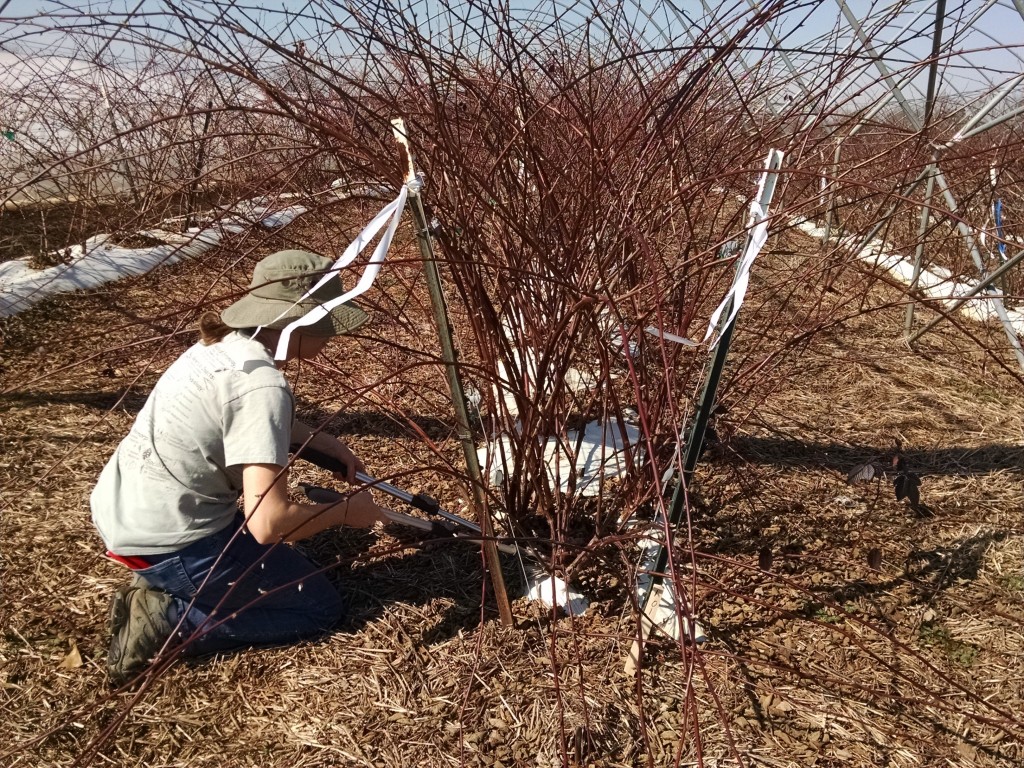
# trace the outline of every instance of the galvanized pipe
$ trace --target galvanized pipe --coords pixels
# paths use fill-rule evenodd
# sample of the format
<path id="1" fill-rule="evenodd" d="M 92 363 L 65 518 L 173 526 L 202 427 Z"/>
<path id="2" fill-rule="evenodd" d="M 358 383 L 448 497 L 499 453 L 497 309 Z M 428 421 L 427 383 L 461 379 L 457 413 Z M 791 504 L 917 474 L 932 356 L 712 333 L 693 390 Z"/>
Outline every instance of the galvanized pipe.
<path id="1" fill-rule="evenodd" d="M 935 181 L 933 160 L 933 164 L 929 166 L 930 172 L 927 177 L 926 188 L 919 224 L 917 245 L 915 251 L 914 270 L 910 285 L 911 292 L 915 288 L 920 277 L 925 238 L 930 220 L 931 210 L 931 204 Z M 912 296 L 906 308 L 905 323 L 905 334 L 909 336 L 913 323 L 915 303 Z"/>
<path id="2" fill-rule="evenodd" d="M 927 332 L 933 328 L 949 315 L 956 311 L 972 298 L 1001 278 L 1024 260 L 1024 249 L 995 270 L 977 285 L 967 294 L 956 301 L 945 313 L 941 314 L 907 339 L 907 344 L 913 344 Z"/>

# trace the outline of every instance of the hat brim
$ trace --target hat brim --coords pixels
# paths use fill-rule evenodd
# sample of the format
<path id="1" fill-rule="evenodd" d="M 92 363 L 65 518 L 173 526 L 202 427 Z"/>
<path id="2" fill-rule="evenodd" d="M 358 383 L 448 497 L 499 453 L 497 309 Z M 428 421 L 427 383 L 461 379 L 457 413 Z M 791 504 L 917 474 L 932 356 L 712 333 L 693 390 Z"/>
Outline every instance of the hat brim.
<path id="1" fill-rule="evenodd" d="M 221 319 L 224 324 L 233 328 L 251 328 L 259 326 L 279 330 L 305 315 L 311 310 L 317 307 L 319 303 L 306 301 L 296 304 L 291 304 L 248 294 L 225 309 L 221 314 Z M 365 324 L 369 316 L 356 304 L 350 301 L 337 306 L 326 316 L 313 324 L 296 329 L 305 335 L 319 337 L 331 337 L 351 333 Z"/>

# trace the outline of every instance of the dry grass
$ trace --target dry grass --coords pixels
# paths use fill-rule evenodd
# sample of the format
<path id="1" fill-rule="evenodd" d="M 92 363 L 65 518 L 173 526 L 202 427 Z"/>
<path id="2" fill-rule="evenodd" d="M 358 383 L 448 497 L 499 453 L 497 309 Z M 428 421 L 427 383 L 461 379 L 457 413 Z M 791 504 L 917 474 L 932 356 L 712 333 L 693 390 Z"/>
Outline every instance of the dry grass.
<path id="1" fill-rule="evenodd" d="M 1 474 L 4 506 L 4 631 L 0 643 L 0 711 L 6 723 L 2 763 L 13 766 L 72 765 L 118 712 L 131 711 L 99 752 L 94 764 L 154 766 L 618 765 L 681 764 L 772 766 L 1014 766 L 1022 762 L 1024 537 L 1022 533 L 1024 402 L 1018 382 L 948 329 L 929 337 L 921 354 L 910 354 L 897 342 L 903 312 L 883 285 L 870 294 L 876 310 L 823 335 L 787 364 L 753 414 L 737 407 L 720 430 L 728 439 L 701 466 L 695 550 L 701 567 L 697 608 L 711 639 L 698 653 L 656 641 L 639 682 L 623 676 L 622 663 L 635 630 L 628 606 L 626 569 L 615 555 L 592 558 L 584 574 L 595 607 L 585 618 L 556 620 L 521 600 L 515 602 L 516 627 L 501 628 L 482 592 L 479 553 L 463 544 L 428 550 L 404 549 L 386 532 L 373 539 L 343 532 L 322 536 L 310 545 L 315 557 L 353 560 L 332 575 L 352 603 L 347 626 L 320 641 L 173 667 L 139 698 L 107 688 L 104 671 L 106 599 L 126 573 L 102 558 L 86 505 L 92 483 L 158 374 L 189 340 L 169 334 L 191 318 L 191 302 L 229 262 L 227 250 L 89 295 L 54 299 L 4 326 Z M 296 389 L 307 413 L 340 414 L 332 423 L 382 477 L 459 455 L 436 368 L 405 368 L 434 342 L 422 323 L 396 328 L 379 316 L 370 334 L 387 335 L 393 346 L 362 340 L 331 352 L 332 379 L 304 369 Z M 895 499 L 888 480 L 849 487 L 845 474 L 855 463 L 891 455 L 897 439 L 910 466 L 922 475 L 922 499 L 933 516 L 920 518 Z M 422 309 L 408 293 L 417 273 L 411 262 L 388 274 L 372 300 L 414 319 Z M 456 508 L 464 492 L 447 474 L 434 472 L 408 477 Z M 736 359 L 749 360 L 758 340 L 738 334 Z M 235 278 L 274 243 L 255 243 Z M 410 418 L 436 445 L 433 453 L 404 424 Z M 758 569 L 759 552 L 772 552 L 771 570 Z M 883 553 L 879 572 L 867 564 L 872 549 Z M 408 232 L 396 254 L 412 254 Z M 342 375 L 354 391 L 331 388 Z M 769 255 L 759 269 L 783 268 Z"/>

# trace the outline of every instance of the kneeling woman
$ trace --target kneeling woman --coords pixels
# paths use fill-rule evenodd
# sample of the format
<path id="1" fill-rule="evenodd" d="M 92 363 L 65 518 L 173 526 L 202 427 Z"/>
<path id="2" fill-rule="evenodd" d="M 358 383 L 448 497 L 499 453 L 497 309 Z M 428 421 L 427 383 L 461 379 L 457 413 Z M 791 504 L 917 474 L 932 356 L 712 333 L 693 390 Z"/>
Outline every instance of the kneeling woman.
<path id="1" fill-rule="evenodd" d="M 101 473 L 91 497 L 92 517 L 111 557 L 129 566 L 138 578 L 115 593 L 109 610 L 112 634 L 107 665 L 112 682 L 121 684 L 140 672 L 163 647 L 185 642 L 182 655 L 199 655 L 252 645 L 285 643 L 322 633 L 343 617 L 342 597 L 308 560 L 283 542 L 298 541 L 334 526 L 370 527 L 384 515 L 366 490 L 334 506 L 292 503 L 286 494 L 289 445 L 310 439 L 310 429 L 294 419 L 293 394 L 273 358 L 282 327 L 342 293 L 339 279 L 330 280 L 306 300 L 301 298 L 331 267 L 330 259 L 301 251 L 281 251 L 258 263 L 248 294 L 220 314 L 208 313 L 200 319 L 201 340 L 170 366 L 159 379 L 132 428 Z M 350 332 L 365 322 L 366 315 L 354 304 L 343 304 L 316 324 L 303 327 L 291 336 L 286 359 L 309 359 L 320 353 L 331 337 Z M 343 443 L 323 433 L 314 436 L 309 445 L 342 461 L 350 478 L 364 466 Z M 246 515 L 237 509 L 241 497 Z"/>

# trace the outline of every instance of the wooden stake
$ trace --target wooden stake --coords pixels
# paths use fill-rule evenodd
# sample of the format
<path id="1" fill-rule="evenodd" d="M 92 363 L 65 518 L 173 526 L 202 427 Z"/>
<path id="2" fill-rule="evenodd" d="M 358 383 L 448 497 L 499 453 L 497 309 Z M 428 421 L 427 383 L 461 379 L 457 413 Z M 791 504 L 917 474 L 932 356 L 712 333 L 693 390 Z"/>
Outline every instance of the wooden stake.
<path id="1" fill-rule="evenodd" d="M 392 121 L 395 137 L 405 149 L 408 161 L 409 204 L 414 217 L 417 238 L 422 256 L 429 291 L 460 437 L 471 482 L 476 516 L 484 537 L 483 550 L 486 566 L 494 592 L 501 622 L 505 627 L 513 624 L 512 614 L 490 516 L 475 444 L 473 440 L 463 387 L 459 375 L 451 328 L 441 287 L 440 278 L 419 190 L 419 181 L 416 174 L 414 157 L 403 120 L 399 118 Z"/>

